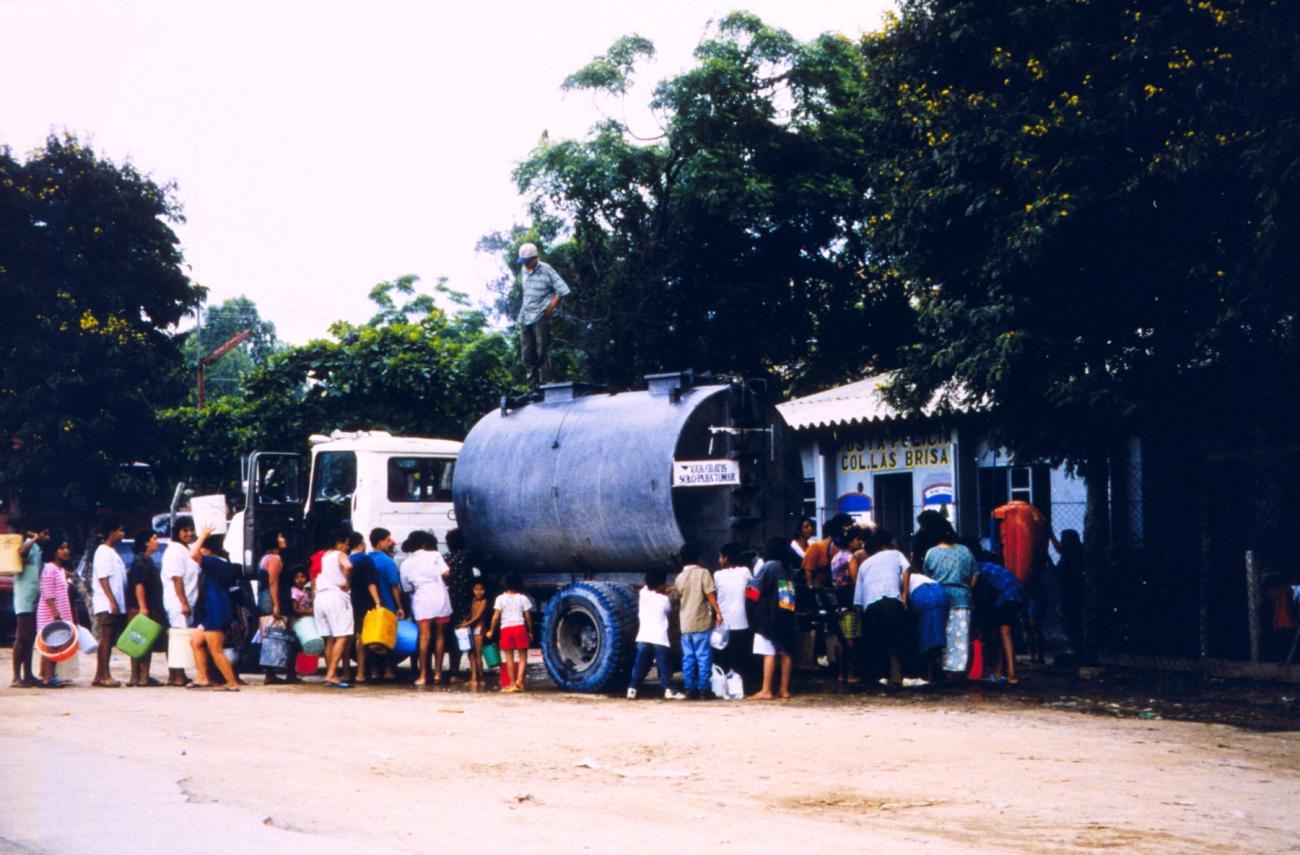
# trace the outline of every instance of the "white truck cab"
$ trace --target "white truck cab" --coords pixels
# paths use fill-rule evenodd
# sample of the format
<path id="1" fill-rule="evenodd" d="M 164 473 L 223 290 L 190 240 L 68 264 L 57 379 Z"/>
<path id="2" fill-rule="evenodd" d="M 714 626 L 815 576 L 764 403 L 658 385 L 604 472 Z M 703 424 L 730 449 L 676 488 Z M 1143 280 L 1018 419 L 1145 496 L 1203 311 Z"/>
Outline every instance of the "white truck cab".
<path id="1" fill-rule="evenodd" d="M 447 531 L 456 527 L 451 484 L 461 443 L 450 440 L 396 437 L 384 431 L 334 432 L 329 436 L 313 435 L 309 479 L 300 454 L 279 452 L 255 452 L 248 457 L 244 470 L 245 508 L 232 518 L 225 547 L 247 577 L 254 577 L 261 558 L 260 541 L 265 532 L 279 530 L 288 540 L 288 564 L 305 559 L 321 547 L 330 530 L 344 524 L 368 537 L 373 527 L 387 528 L 399 544 L 414 530 L 432 531 L 443 545 Z"/>

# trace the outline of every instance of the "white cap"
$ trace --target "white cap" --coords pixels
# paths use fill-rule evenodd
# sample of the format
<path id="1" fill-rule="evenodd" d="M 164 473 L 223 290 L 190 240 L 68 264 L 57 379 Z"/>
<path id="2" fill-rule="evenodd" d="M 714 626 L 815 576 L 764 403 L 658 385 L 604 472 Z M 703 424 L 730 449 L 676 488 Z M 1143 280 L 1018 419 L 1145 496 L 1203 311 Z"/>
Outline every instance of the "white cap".
<path id="1" fill-rule="evenodd" d="M 531 243 L 524 243 L 520 248 L 518 254 L 518 259 L 517 263 L 523 263 L 538 256 L 538 250 L 535 244 Z"/>

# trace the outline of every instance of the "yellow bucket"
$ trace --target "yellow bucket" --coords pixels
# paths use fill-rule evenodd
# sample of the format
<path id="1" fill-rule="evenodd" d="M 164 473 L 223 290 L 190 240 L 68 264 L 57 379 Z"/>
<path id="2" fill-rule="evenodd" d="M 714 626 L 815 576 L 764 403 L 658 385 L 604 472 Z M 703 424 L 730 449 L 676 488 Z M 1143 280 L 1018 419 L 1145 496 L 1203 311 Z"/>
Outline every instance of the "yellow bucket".
<path id="1" fill-rule="evenodd" d="M 191 646 L 191 641 L 195 630 L 191 628 L 179 627 L 173 627 L 169 629 L 168 652 L 168 668 L 173 669 L 190 669 L 195 668 L 196 664 Z"/>

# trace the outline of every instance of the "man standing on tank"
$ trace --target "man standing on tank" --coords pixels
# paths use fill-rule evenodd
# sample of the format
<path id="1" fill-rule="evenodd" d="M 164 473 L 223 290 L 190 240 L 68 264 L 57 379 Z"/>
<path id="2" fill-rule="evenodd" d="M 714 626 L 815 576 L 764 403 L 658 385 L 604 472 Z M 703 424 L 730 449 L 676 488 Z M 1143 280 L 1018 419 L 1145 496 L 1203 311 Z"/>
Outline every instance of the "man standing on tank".
<path id="1" fill-rule="evenodd" d="M 550 318 L 564 296 L 570 293 L 568 286 L 549 264 L 541 261 L 535 243 L 525 243 L 519 248 L 518 263 L 524 266 L 521 271 L 522 303 L 518 319 L 521 336 L 521 354 L 530 391 L 535 391 L 550 380 L 549 350 L 550 346 Z"/>

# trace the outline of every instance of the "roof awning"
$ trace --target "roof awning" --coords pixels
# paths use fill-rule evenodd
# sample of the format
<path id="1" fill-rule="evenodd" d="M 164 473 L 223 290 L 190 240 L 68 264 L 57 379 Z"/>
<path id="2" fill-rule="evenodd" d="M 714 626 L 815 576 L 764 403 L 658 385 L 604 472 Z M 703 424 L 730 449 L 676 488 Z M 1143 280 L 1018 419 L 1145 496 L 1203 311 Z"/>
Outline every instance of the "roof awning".
<path id="1" fill-rule="evenodd" d="M 796 430 L 845 425 L 881 423 L 902 418 L 902 414 L 886 402 L 882 389 L 891 380 L 891 375 L 886 373 L 780 404 L 777 408 L 790 426 Z M 943 392 L 939 392 L 927 411 L 933 413 Z"/>

